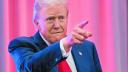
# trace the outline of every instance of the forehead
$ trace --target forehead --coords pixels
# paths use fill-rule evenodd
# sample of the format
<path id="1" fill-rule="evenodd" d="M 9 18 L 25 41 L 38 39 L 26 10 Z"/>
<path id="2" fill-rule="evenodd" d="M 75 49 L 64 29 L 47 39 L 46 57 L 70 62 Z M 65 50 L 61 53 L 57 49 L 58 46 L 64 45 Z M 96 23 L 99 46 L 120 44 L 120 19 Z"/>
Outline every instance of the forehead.
<path id="1" fill-rule="evenodd" d="M 40 13 L 41 17 L 43 14 L 43 16 L 52 15 L 66 15 L 68 10 L 66 6 L 64 5 L 53 5 L 51 6 L 46 6 L 41 9 L 39 13 Z"/>

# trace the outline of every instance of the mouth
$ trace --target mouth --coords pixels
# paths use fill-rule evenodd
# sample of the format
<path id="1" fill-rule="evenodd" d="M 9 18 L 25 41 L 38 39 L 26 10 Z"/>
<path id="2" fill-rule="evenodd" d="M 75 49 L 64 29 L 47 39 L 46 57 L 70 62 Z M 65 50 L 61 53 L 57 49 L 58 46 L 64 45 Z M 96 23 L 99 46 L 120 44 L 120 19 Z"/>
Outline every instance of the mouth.
<path id="1" fill-rule="evenodd" d="M 51 34 L 59 34 L 64 32 L 62 31 L 58 31 L 60 32 L 51 32 Z"/>

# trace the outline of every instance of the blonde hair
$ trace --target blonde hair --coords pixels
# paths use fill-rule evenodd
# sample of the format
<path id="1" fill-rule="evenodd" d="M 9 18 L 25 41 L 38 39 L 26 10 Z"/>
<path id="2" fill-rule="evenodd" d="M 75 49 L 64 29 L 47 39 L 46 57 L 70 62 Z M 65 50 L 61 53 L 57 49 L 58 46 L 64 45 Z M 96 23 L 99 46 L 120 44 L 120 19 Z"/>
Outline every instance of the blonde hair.
<path id="1" fill-rule="evenodd" d="M 46 6 L 50 6 L 58 4 L 67 5 L 67 0 L 35 0 L 34 5 L 33 19 L 34 20 L 38 19 L 38 13 L 41 8 Z"/>

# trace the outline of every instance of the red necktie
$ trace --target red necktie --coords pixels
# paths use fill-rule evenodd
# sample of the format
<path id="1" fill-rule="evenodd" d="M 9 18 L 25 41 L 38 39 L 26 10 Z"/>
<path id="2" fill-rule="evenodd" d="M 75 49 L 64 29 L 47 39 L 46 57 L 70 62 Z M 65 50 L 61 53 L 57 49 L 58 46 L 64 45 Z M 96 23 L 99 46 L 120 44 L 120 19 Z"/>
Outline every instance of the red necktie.
<path id="1" fill-rule="evenodd" d="M 64 60 L 58 64 L 58 68 L 59 72 L 72 72 L 67 62 L 66 63 L 66 59 Z"/>

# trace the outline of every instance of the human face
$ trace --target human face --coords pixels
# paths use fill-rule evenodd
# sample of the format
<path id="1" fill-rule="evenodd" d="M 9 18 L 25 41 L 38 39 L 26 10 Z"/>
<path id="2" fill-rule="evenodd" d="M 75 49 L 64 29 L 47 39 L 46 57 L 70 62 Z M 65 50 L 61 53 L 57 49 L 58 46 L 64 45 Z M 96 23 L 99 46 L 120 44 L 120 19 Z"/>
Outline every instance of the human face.
<path id="1" fill-rule="evenodd" d="M 37 21 L 38 22 L 37 26 L 41 34 L 45 37 L 48 42 L 53 43 L 57 41 L 58 41 L 66 36 L 67 28 L 67 11 L 68 13 L 66 6 L 64 5 L 56 5 L 52 6 L 47 6 L 43 8 L 39 11 L 39 17 Z"/>

